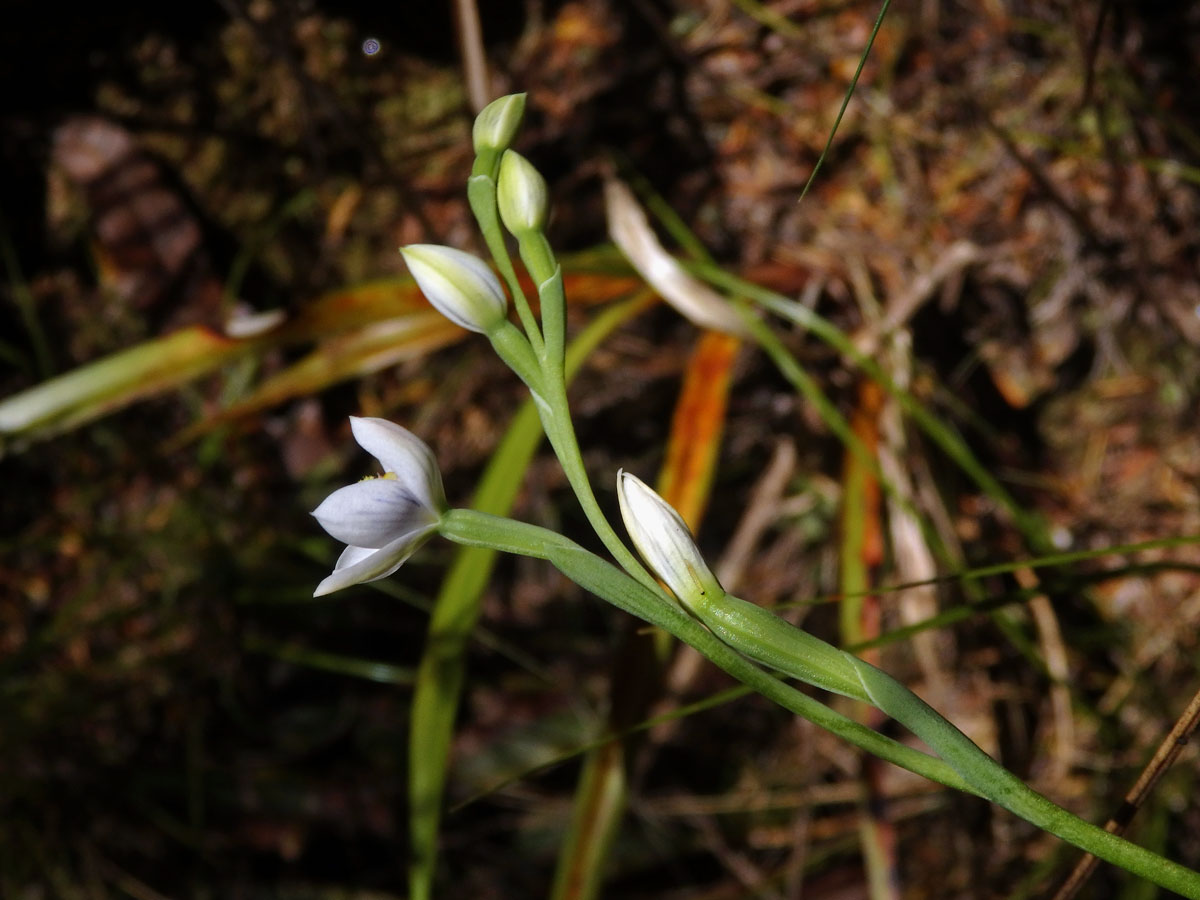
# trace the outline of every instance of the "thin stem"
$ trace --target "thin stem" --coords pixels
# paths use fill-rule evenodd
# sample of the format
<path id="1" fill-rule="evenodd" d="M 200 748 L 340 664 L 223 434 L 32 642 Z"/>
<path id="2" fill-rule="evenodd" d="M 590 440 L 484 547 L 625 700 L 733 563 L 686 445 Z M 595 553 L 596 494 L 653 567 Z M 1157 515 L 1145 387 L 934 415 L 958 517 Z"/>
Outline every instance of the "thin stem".
<path id="1" fill-rule="evenodd" d="M 536 399 L 543 393 L 543 387 L 546 381 L 542 366 L 528 340 L 514 324 L 504 319 L 486 334 L 497 354 L 508 367 L 524 382 Z"/>
<path id="2" fill-rule="evenodd" d="M 562 379 L 566 338 L 565 331 L 565 296 L 561 266 L 556 265 L 553 275 L 537 285 L 542 314 L 542 320 L 545 339 L 545 362 L 548 375 L 558 380 Z"/>
<path id="3" fill-rule="evenodd" d="M 468 200 L 490 253 L 508 287 L 520 320 L 532 347 L 540 359 L 544 353 L 543 339 L 536 318 L 522 289 L 508 252 L 499 218 L 496 196 L 497 190 L 494 174 L 473 174 L 468 181 Z"/>
<path id="4" fill-rule="evenodd" d="M 664 602 L 675 605 L 640 561 L 626 546 L 609 523 L 596 498 L 586 471 L 569 412 L 565 383 L 562 379 L 549 376 L 545 380 L 544 408 L 539 405 L 545 432 L 587 519 L 605 547 L 622 568 L 640 584 L 654 593 Z"/>
<path id="5" fill-rule="evenodd" d="M 845 112 L 853 95 L 871 49 L 880 29 L 890 4 L 891 0 L 884 0 L 879 13 L 851 81 L 848 87 L 824 147 L 807 180 L 797 201 L 801 202 L 807 194 L 830 149 Z"/>
<path id="6" fill-rule="evenodd" d="M 1052 803 L 1002 767 L 914 693 L 887 674 L 847 653 L 844 658 L 854 667 L 871 702 L 904 725 L 944 757 L 944 761 L 906 747 L 843 716 L 767 674 L 672 603 L 573 542 L 547 529 L 469 510 L 452 510 L 443 517 L 439 533 L 454 541 L 547 560 L 576 583 L 605 600 L 688 643 L 728 673 L 775 702 L 869 752 L 939 783 L 986 798 L 1069 842 L 1154 883 L 1189 898 L 1200 900 L 1200 874 L 1100 829 Z"/>
<path id="7" fill-rule="evenodd" d="M 561 370 L 565 341 L 565 298 L 561 269 L 543 232 L 534 231 L 518 234 L 518 245 L 521 257 L 537 288 L 541 311 L 541 320 L 545 343 L 545 360 L 556 371 Z"/>
<path id="8" fill-rule="evenodd" d="M 934 750 L 983 796 L 1046 831 L 1053 833 L 1072 844 L 1158 885 L 1195 900 L 1200 900 L 1200 874 L 1121 838 L 1074 815 L 1035 791 L 989 756 L 958 729 L 906 687 L 884 672 L 849 654 L 844 654 L 855 668 L 872 703 L 904 725 Z"/>
<path id="9" fill-rule="evenodd" d="M 987 494 L 1003 506 L 1025 538 L 1036 551 L 1052 552 L 1054 548 L 1047 535 L 1044 523 L 1035 515 L 1024 510 L 1001 484 L 975 457 L 965 443 L 958 439 L 909 392 L 900 387 L 874 361 L 859 351 L 851 340 L 826 319 L 789 298 L 729 273 L 712 264 L 702 262 L 685 264 L 689 271 L 713 285 L 748 298 L 760 306 L 809 331 L 852 361 L 893 396 L 921 429 Z"/>
<path id="10" fill-rule="evenodd" d="M 979 793 L 945 762 L 893 740 L 845 717 L 772 676 L 729 648 L 678 606 L 565 537 L 547 529 L 470 510 L 456 509 L 444 515 L 439 531 L 444 537 L 461 544 L 476 546 L 547 560 L 580 586 L 617 607 L 668 632 L 693 647 L 727 673 L 779 705 L 879 757 L 937 783 L 970 793 Z"/>

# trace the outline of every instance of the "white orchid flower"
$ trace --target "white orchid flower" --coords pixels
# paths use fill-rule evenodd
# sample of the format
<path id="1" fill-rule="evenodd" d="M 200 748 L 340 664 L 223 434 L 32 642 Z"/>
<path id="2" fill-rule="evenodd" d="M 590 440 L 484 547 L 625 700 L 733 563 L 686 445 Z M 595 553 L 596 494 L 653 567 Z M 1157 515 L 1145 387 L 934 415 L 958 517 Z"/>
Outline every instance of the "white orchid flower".
<path id="1" fill-rule="evenodd" d="M 688 527 L 678 512 L 659 495 L 634 475 L 620 470 L 617 479 L 617 492 L 622 518 L 633 543 L 648 566 L 670 589 L 684 606 L 694 610 L 724 596 L 725 592 L 701 555 Z"/>
<path id="2" fill-rule="evenodd" d="M 336 563 L 333 573 L 319 584 L 313 596 L 321 596 L 352 585 L 381 579 L 394 573 L 436 529 L 447 506 L 436 460 L 429 447 L 405 428 L 380 418 L 351 417 L 351 426 L 356 442 L 378 460 L 386 473 L 337 490 L 311 513 L 329 534 L 348 545 Z"/>

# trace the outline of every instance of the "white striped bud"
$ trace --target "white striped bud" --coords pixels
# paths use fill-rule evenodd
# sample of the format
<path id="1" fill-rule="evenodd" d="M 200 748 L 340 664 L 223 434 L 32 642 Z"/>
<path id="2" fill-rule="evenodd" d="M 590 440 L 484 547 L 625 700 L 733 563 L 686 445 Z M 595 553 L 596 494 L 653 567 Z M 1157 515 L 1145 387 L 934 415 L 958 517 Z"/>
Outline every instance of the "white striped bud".
<path id="1" fill-rule="evenodd" d="M 486 263 L 471 254 L 442 245 L 417 244 L 403 247 L 400 251 L 413 277 L 429 302 L 448 319 L 466 329 L 485 334 L 507 317 L 507 299 L 499 281 Z"/>
<path id="2" fill-rule="evenodd" d="M 675 509 L 637 477 L 623 471 L 618 472 L 617 491 L 621 514 L 627 531 L 640 554 L 654 574 L 665 583 L 685 607 L 696 609 L 723 597 L 725 592 L 704 560 L 685 522 Z"/>
<path id="3" fill-rule="evenodd" d="M 537 170 L 526 158 L 512 150 L 507 150 L 503 155 L 499 171 L 497 200 L 501 219 L 510 233 L 519 238 L 525 233 L 540 232 L 545 226 L 548 208 L 548 192 L 545 180 Z"/>

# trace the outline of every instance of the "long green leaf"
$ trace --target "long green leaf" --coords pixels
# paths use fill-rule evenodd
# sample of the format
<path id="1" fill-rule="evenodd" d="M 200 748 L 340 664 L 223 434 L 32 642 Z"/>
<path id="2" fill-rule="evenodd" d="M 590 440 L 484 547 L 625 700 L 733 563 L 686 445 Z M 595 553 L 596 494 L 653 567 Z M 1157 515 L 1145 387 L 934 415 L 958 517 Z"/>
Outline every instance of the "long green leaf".
<path id="1" fill-rule="evenodd" d="M 414 677 L 412 669 L 374 660 L 317 650 L 285 642 L 272 640 L 255 635 L 248 635 L 243 640 L 243 646 L 246 650 L 270 655 L 280 660 L 297 665 L 380 683 L 403 686 L 412 684 Z"/>
<path id="2" fill-rule="evenodd" d="M 411 850 L 409 876 L 410 900 L 427 900 L 431 897 L 436 864 L 436 840 L 440 822 L 452 732 L 464 680 L 466 643 L 479 616 L 483 593 L 495 564 L 496 551 L 465 546 L 458 552 L 439 593 L 431 619 L 425 652 L 418 667 L 412 708 L 409 747 L 409 815 Z M 543 435 L 533 401 L 525 401 L 483 474 L 472 505 L 478 510 L 502 516 L 511 508 L 525 472 Z M 650 297 L 644 294 L 609 308 L 596 317 L 572 344 L 566 354 L 566 374 L 570 380 L 593 349 L 618 326 L 647 307 Z"/>

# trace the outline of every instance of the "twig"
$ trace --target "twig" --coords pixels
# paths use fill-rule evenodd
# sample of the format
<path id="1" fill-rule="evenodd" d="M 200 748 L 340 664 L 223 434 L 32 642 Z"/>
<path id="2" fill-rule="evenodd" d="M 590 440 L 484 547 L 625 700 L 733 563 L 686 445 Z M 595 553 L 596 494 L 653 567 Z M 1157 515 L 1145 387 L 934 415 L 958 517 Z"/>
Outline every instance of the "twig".
<path id="1" fill-rule="evenodd" d="M 1082 109 L 1092 104 L 1097 59 L 1107 17 L 1112 5 L 1110 0 L 1105 0 L 1101 4 L 1097 14 L 1095 24 L 1083 50 L 1084 58 L 1085 80 L 1080 103 Z"/>
<path id="2" fill-rule="evenodd" d="M 464 80 L 470 105 L 475 113 L 480 112 L 492 99 L 487 69 L 486 51 L 483 42 L 482 27 L 476 0 L 455 0 L 453 7 L 457 40 L 463 68 Z"/>
<path id="3" fill-rule="evenodd" d="M 1105 825 L 1105 830 L 1116 835 L 1122 835 L 1143 802 L 1179 755 L 1200 723 L 1200 691 L 1196 692 L 1181 716 L 1159 746 L 1154 755 L 1133 786 L 1126 795 L 1120 807 Z M 1098 864 L 1097 857 L 1087 853 L 1078 863 L 1067 880 L 1054 896 L 1053 900 L 1071 900 L 1087 880 Z"/>

